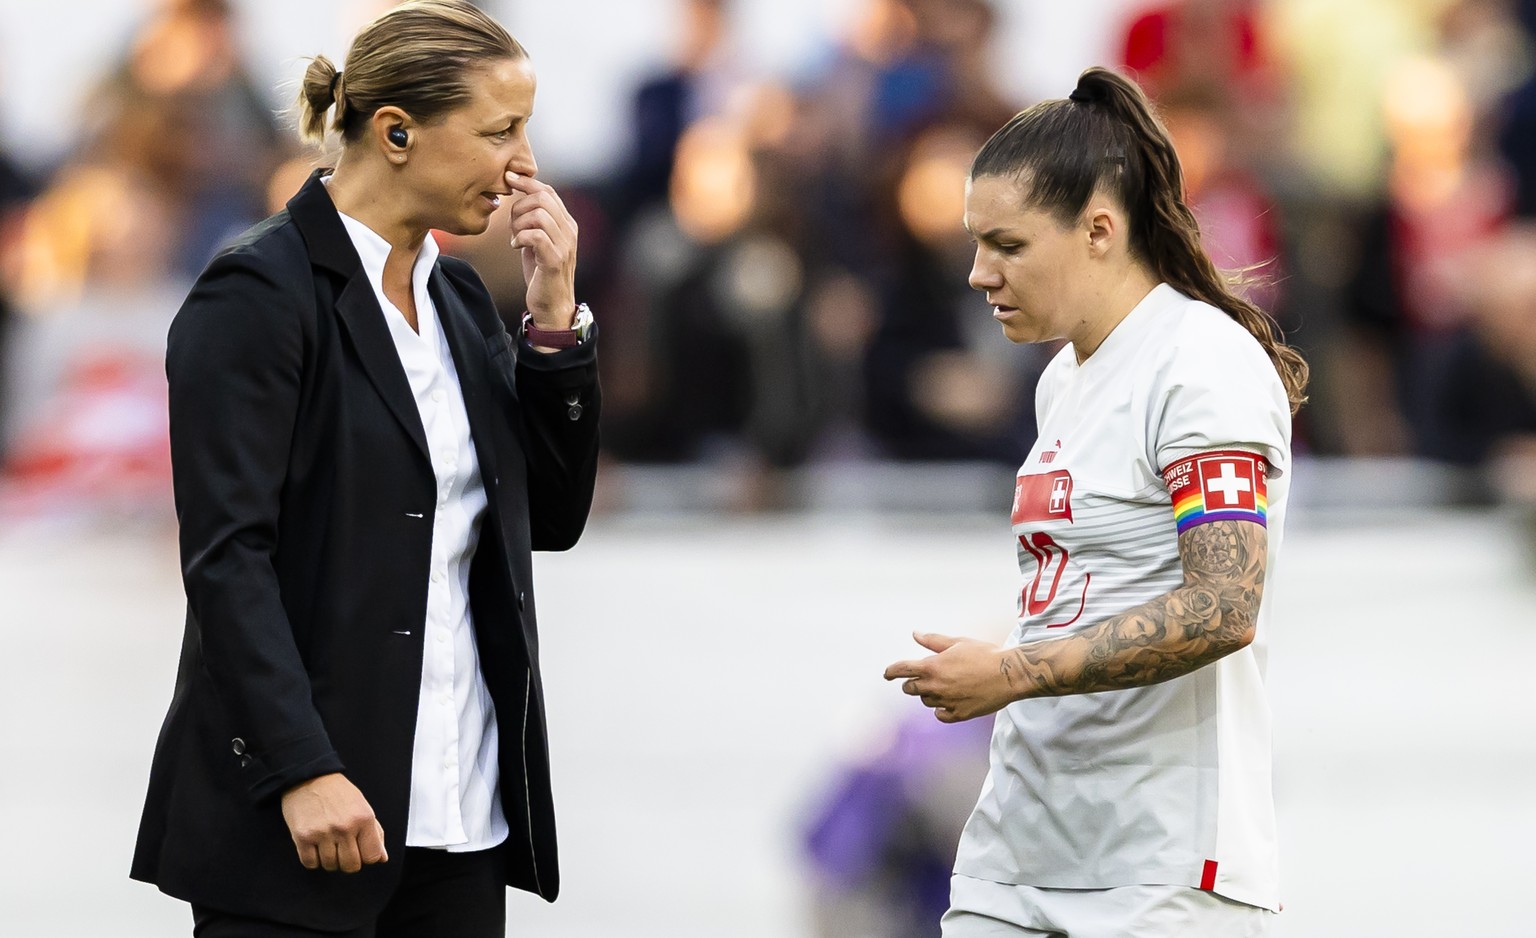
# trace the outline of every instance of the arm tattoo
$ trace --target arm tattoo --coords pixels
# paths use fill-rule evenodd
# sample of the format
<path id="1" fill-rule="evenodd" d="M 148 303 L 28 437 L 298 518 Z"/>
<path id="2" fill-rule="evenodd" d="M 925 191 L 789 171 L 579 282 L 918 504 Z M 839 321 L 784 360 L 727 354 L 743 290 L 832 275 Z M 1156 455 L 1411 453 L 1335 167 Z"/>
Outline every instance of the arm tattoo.
<path id="1" fill-rule="evenodd" d="M 1252 638 L 1263 589 L 1267 551 L 1266 528 L 1247 521 L 1217 521 L 1193 527 L 1179 536 L 1178 545 L 1185 576 L 1183 585 L 1144 604 L 1080 632 L 1057 639 L 1027 644 L 1011 650 L 1004 658 L 1001 671 L 1011 686 L 1028 697 L 1087 693 L 1151 685 L 1187 674 L 1245 646 Z"/>

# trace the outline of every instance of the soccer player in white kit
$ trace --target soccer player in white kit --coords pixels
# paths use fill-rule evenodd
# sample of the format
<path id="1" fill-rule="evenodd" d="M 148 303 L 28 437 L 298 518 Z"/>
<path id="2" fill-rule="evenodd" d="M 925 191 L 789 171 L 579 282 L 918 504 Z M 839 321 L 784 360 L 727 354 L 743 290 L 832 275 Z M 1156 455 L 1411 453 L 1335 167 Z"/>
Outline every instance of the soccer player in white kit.
<path id="1" fill-rule="evenodd" d="M 1068 341 L 1041 378 L 1037 398 L 1039 439 L 1019 472 L 1011 518 L 1023 580 L 1017 625 L 1005 646 L 933 634 L 915 636 L 933 656 L 895 663 L 885 672 L 949 723 L 996 712 L 988 778 L 958 846 L 945 938 L 1009 936 L 1234 938 L 1263 935 L 1280 904 L 1270 759 L 1270 721 L 1263 683 L 1270 608 L 1259 601 L 1280 548 L 1290 471 L 1291 414 L 1304 398 L 1307 365 L 1279 339 L 1265 314 L 1232 293 L 1200 246 L 1198 226 L 1182 198 L 1182 173 L 1167 135 L 1138 86 L 1105 69 L 1089 69 L 1068 99 L 1042 102 L 1011 120 L 977 153 L 968 182 L 965 222 L 978 246 L 970 284 L 986 293 L 1006 336 L 1014 342 Z"/>

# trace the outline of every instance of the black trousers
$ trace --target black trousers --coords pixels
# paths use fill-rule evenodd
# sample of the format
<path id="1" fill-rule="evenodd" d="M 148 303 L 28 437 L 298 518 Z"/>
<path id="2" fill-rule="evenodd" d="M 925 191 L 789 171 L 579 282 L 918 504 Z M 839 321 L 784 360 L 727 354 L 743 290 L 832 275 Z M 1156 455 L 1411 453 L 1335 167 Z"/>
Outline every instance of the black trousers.
<path id="1" fill-rule="evenodd" d="M 331 932 L 229 914 L 193 904 L 194 938 L 504 938 L 506 930 L 506 905 L 505 864 L 503 848 L 464 853 L 406 847 L 400 884 L 377 920 L 352 931 Z M 345 873 L 325 873 L 336 877 Z"/>

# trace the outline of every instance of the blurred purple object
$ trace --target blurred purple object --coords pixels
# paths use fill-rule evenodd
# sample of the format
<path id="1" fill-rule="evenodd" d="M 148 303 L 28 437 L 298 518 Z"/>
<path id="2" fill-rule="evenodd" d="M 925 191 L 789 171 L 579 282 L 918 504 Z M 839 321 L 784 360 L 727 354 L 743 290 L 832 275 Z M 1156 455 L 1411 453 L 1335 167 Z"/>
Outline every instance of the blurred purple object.
<path id="1" fill-rule="evenodd" d="M 889 746 L 864 763 L 847 768 L 816 816 L 806 836 L 807 850 L 818 871 L 831 882 L 850 888 L 886 867 L 894 845 L 905 844 L 911 831 L 901 829 L 903 824 L 922 818 L 954 815 L 947 805 L 932 806 L 925 803 L 932 797 L 953 791 L 948 783 L 957 773 L 978 778 L 984 773 L 992 720 L 980 719 L 952 725 L 939 723 L 926 708 L 900 721 Z M 951 832 L 932 831 L 936 834 L 953 834 L 944 843 L 932 845 L 945 855 L 951 855 L 959 828 Z M 974 800 L 964 803 L 957 815 L 962 819 Z"/>

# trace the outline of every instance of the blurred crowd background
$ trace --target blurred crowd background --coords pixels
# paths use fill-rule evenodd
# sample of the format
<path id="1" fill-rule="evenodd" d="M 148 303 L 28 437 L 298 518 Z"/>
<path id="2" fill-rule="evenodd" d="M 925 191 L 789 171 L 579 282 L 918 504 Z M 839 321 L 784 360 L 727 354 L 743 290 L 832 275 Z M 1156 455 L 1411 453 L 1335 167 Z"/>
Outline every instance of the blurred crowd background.
<path id="1" fill-rule="evenodd" d="M 657 0 L 671 43 L 629 69 L 598 153 L 575 173 L 546 157 L 544 175 L 559 187 L 582 226 L 580 292 L 599 312 L 605 336 L 605 449 L 615 464 L 700 466 L 729 484 L 728 508 L 792 507 L 805 498 L 791 481 L 805 467 L 921 462 L 1017 465 L 1033 441 L 1032 384 L 1054 349 L 1009 347 L 966 282 L 971 249 L 960 223 L 967 160 L 988 134 L 1019 108 L 1071 86 L 1020 89 L 1014 59 L 1050 47 L 1047 35 L 1018 50 L 999 43 L 999 24 L 1018 12 L 998 0 L 852 0 L 813 53 L 786 68 L 752 68 L 744 0 Z M 1532 67 L 1534 0 L 1122 0 L 1093 17 L 1099 47 L 1152 93 L 1185 161 L 1188 191 L 1210 251 L 1275 318 L 1313 363 L 1312 399 L 1297 423 L 1296 450 L 1321 456 L 1408 456 L 1461 467 L 1458 498 L 1536 498 L 1536 83 Z M 283 204 L 324 154 L 301 149 L 284 113 L 297 62 L 252 61 L 242 34 L 265 5 L 224 0 L 140 0 L 137 22 L 100 66 L 83 100 L 59 103 L 60 148 L 0 140 L 0 292 L 8 375 L 0 379 L 0 427 L 9 510 L 34 511 L 63 500 L 163 498 L 166 467 L 157 344 L 183 290 L 222 242 Z M 509 317 L 519 313 L 521 281 L 496 224 L 483 238 L 446 240 L 449 251 L 475 259 Z M 542 48 L 529 39 L 547 88 L 584 65 L 579 49 Z M 338 18 L 341 37 L 386 3 L 352 3 Z M 27 27 L 26 0 L 9 0 L 0 34 Z M 487 3 L 517 31 L 521 3 Z"/>
<path id="2" fill-rule="evenodd" d="M 997 505 L 1007 490 L 970 482 L 1012 472 L 1034 441 L 1033 383 L 1056 348 L 1009 346 L 967 280 L 973 250 L 960 223 L 968 160 L 995 127 L 1036 99 L 1065 96 L 1077 68 L 1107 63 L 1135 76 L 1155 99 L 1178 147 L 1207 248 L 1303 350 L 1313 367 L 1312 397 L 1296 423 L 1297 454 L 1435 467 L 1433 502 L 1536 505 L 1536 0 L 1102 0 L 1044 16 L 1033 0 L 845 0 L 796 57 L 750 55 L 776 5 L 766 0 L 652 0 L 564 27 L 555 40 L 522 31 L 560 18 L 555 4 L 485 0 L 531 49 L 542 82 L 534 148 L 582 227 L 578 290 L 602 322 L 606 459 L 600 512 L 685 504 L 748 513 L 809 507 L 863 487 L 911 486 L 912 496 L 969 508 Z M 49 133 L 0 136 L 0 522 L 82 514 L 166 523 L 170 512 L 162 356 L 165 330 L 190 282 L 224 241 L 280 207 L 327 154 L 302 148 L 285 112 L 302 64 L 253 55 L 252 31 L 272 36 L 304 8 L 324 9 L 335 29 L 323 51 L 340 62 L 348 35 L 387 3 L 356 0 L 302 4 L 262 0 L 142 0 L 83 5 L 131 23 L 96 63 L 85 94 L 46 103 Z M 946 733 L 918 714 L 828 784 L 803 824 L 803 857 L 817 872 L 816 919 L 823 934 L 925 935 L 942 906 L 953 839 L 980 779 L 985 721 Z M 497 223 L 484 237 L 439 239 L 478 267 L 512 326 L 522 311 L 520 271 Z M 0 0 L 0 49 L 66 47 L 66 32 L 28 32 L 69 4 Z M 667 43 L 616 61 L 584 47 L 583 31 L 611 33 L 638 14 L 666 21 Z M 1051 22 L 1106 58 L 1032 68 L 1025 56 L 1052 56 Z M 546 150 L 539 134 L 590 105 L 588 158 L 572 159 L 571 133 Z M 585 103 L 563 92 L 599 69 L 619 99 Z M 0 119 L 36 102 L 11 98 L 17 76 L 0 68 Z M 1356 489 L 1388 502 L 1402 495 L 1377 474 Z M 805 480 L 854 479 L 818 491 Z M 930 465 L 938 475 L 890 473 Z"/>

